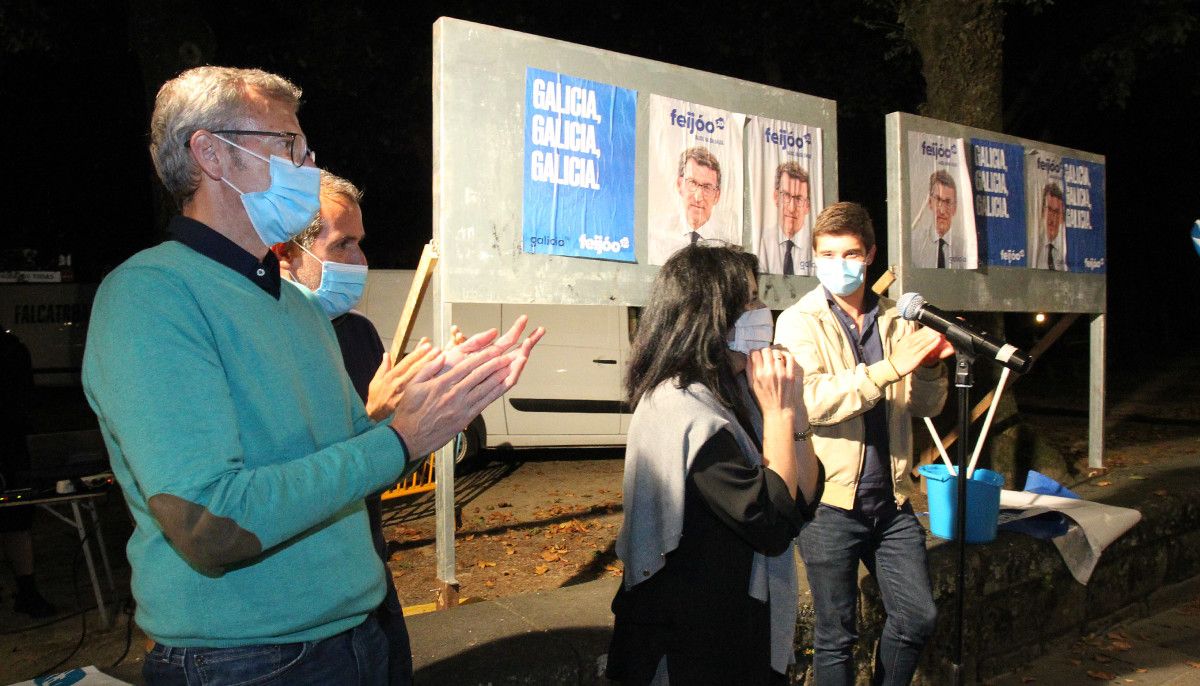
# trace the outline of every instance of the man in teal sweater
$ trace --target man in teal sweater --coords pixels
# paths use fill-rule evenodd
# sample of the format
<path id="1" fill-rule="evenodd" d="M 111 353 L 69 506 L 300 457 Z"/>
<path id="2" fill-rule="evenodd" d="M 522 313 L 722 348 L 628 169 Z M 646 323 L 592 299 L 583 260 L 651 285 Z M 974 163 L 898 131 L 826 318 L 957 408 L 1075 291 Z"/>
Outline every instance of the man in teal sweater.
<path id="1" fill-rule="evenodd" d="M 172 240 L 133 256 L 105 279 L 95 298 L 83 369 L 85 391 L 101 425 L 115 473 L 137 525 L 127 547 L 139 625 L 156 641 L 143 671 L 148 684 L 240 682 L 294 684 L 383 683 L 387 675 L 386 642 L 371 614 L 384 596 L 384 569 L 372 545 L 362 498 L 400 478 L 421 457 L 437 449 L 518 379 L 541 329 L 513 350 L 495 341 L 495 331 L 473 337 L 452 355 L 434 352 L 405 388 L 389 423 L 374 425 L 342 369 L 339 348 L 328 318 L 312 296 L 280 278 L 278 262 L 267 247 L 299 234 L 319 208 L 319 177 L 296 115 L 301 91 L 285 79 L 260 71 L 201 66 L 163 84 L 152 117 L 150 150 L 160 178 L 183 210 L 171 223 Z"/>

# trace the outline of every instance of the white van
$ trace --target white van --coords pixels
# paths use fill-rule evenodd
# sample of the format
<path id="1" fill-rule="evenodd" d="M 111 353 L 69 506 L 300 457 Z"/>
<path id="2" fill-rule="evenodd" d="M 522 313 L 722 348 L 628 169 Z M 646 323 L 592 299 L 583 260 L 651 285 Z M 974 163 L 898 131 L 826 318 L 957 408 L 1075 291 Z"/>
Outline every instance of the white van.
<path id="1" fill-rule="evenodd" d="M 15 334 L 29 350 L 36 384 L 40 386 L 65 386 L 78 385 L 91 306 L 98 284 L 68 282 L 8 283 L 0 276 L 0 327 Z"/>
<path id="2" fill-rule="evenodd" d="M 506 328 L 522 312 L 530 316 L 530 327 L 545 326 L 548 333 L 538 345 L 516 388 L 486 409 L 460 437 L 459 459 L 469 459 L 484 447 L 581 446 L 624 446 L 630 415 L 624 409 L 622 382 L 638 309 L 621 306 L 513 305 L 473 303 L 452 305 L 450 321 L 469 334 L 490 328 Z M 91 304 L 97 284 L 55 283 L 51 284 L 0 284 L 0 325 L 19 335 L 31 351 L 38 385 L 77 385 Z M 371 269 L 365 296 L 356 308 L 370 318 L 389 347 L 415 271 Z M 420 307 L 409 347 L 422 336 L 432 336 L 432 307 Z"/>
<path id="3" fill-rule="evenodd" d="M 624 446 L 631 416 L 623 400 L 623 377 L 636 324 L 637 308 L 621 306 L 496 304 L 452 304 L 450 320 L 468 334 L 491 328 L 505 329 L 520 313 L 529 315 L 530 327 L 545 326 L 547 333 L 535 350 L 518 385 L 483 411 L 461 437 L 458 460 L 470 459 L 480 448 L 550 446 Z M 375 324 L 388 349 L 415 271 L 372 269 L 364 296 L 357 308 Z M 431 307 L 420 307 L 408 347 L 433 331 Z"/>

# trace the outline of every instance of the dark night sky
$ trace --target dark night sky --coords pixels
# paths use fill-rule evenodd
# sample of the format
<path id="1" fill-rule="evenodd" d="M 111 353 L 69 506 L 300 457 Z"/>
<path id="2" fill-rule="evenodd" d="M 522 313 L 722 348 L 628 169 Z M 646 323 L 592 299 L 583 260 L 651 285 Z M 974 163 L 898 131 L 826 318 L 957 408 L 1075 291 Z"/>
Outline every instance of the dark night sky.
<path id="1" fill-rule="evenodd" d="M 81 277 L 94 279 L 135 251 L 158 242 L 167 214 L 155 211 L 157 187 L 145 147 L 149 103 L 162 75 L 182 68 L 188 40 L 210 63 L 260 67 L 289 76 L 306 90 L 300 117 L 324 165 L 365 187 L 369 260 L 376 267 L 412 267 L 430 232 L 430 114 L 431 24 L 444 14 L 805 92 L 838 101 L 840 197 L 865 202 L 882 224 L 885 197 L 883 115 L 896 110 L 915 112 L 924 96 L 918 58 L 900 51 L 884 31 L 855 20 L 882 15 L 879 4 L 822 0 L 709 11 L 704 4 L 609 2 L 600 10 L 582 9 L 579 3 L 433 3 L 225 2 L 42 2 L 14 0 L 0 9 L 0 98 L 5 124 L 4 245 L 0 253 L 10 265 L 15 248 L 36 247 L 44 257 L 71 251 Z M 1005 132 L 1107 155 L 1110 350 L 1143 350 L 1141 331 L 1191 339 L 1200 329 L 1192 312 L 1200 287 L 1187 227 L 1200 215 L 1200 137 L 1194 133 L 1200 102 L 1200 30 L 1177 50 L 1148 49 L 1157 33 L 1138 23 L 1148 2 L 1060 2 L 1031 10 L 1022 2 L 1010 7 L 1005 29 Z M 1114 104 L 1111 74 L 1080 58 L 1105 43 L 1134 48 L 1125 106 Z"/>

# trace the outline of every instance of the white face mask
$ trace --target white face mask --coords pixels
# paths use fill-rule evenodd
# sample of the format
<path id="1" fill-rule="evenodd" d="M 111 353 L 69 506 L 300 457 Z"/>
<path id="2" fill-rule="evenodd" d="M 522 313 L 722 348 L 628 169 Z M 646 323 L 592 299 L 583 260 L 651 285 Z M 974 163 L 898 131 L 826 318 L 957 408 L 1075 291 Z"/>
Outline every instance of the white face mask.
<path id="1" fill-rule="evenodd" d="M 741 353 L 748 354 L 752 351 L 768 347 L 772 344 L 774 332 L 773 319 L 770 308 L 762 307 L 743 312 L 735 323 L 733 330 L 733 336 L 728 343 L 730 349 Z"/>

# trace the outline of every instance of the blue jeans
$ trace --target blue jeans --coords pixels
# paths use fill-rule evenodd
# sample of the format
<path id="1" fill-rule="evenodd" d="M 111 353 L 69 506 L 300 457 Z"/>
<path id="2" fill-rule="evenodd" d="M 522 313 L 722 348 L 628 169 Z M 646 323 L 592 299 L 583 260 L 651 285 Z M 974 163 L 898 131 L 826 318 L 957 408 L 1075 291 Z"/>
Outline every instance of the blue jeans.
<path id="1" fill-rule="evenodd" d="M 822 505 L 816 511 L 814 518 L 803 527 L 799 536 L 800 550 L 806 568 L 816 616 L 813 665 L 815 681 L 818 686 L 855 684 L 853 649 L 858 637 L 856 622 L 858 593 L 857 582 L 858 565 L 861 560 L 878 581 L 887 617 L 875 656 L 873 684 L 897 685 L 910 683 L 923 647 L 935 629 L 937 611 L 933 600 L 926 556 L 925 531 L 908 508 L 898 511 L 894 507 L 878 516 L 870 516 Z"/>
<path id="2" fill-rule="evenodd" d="M 230 648 L 175 648 L 156 643 L 146 656 L 142 676 L 148 686 L 280 686 L 284 685 L 311 686 L 341 685 L 382 686 L 388 683 L 388 641 L 372 615 L 359 626 L 323 640 L 297 643 L 256 645 Z"/>

